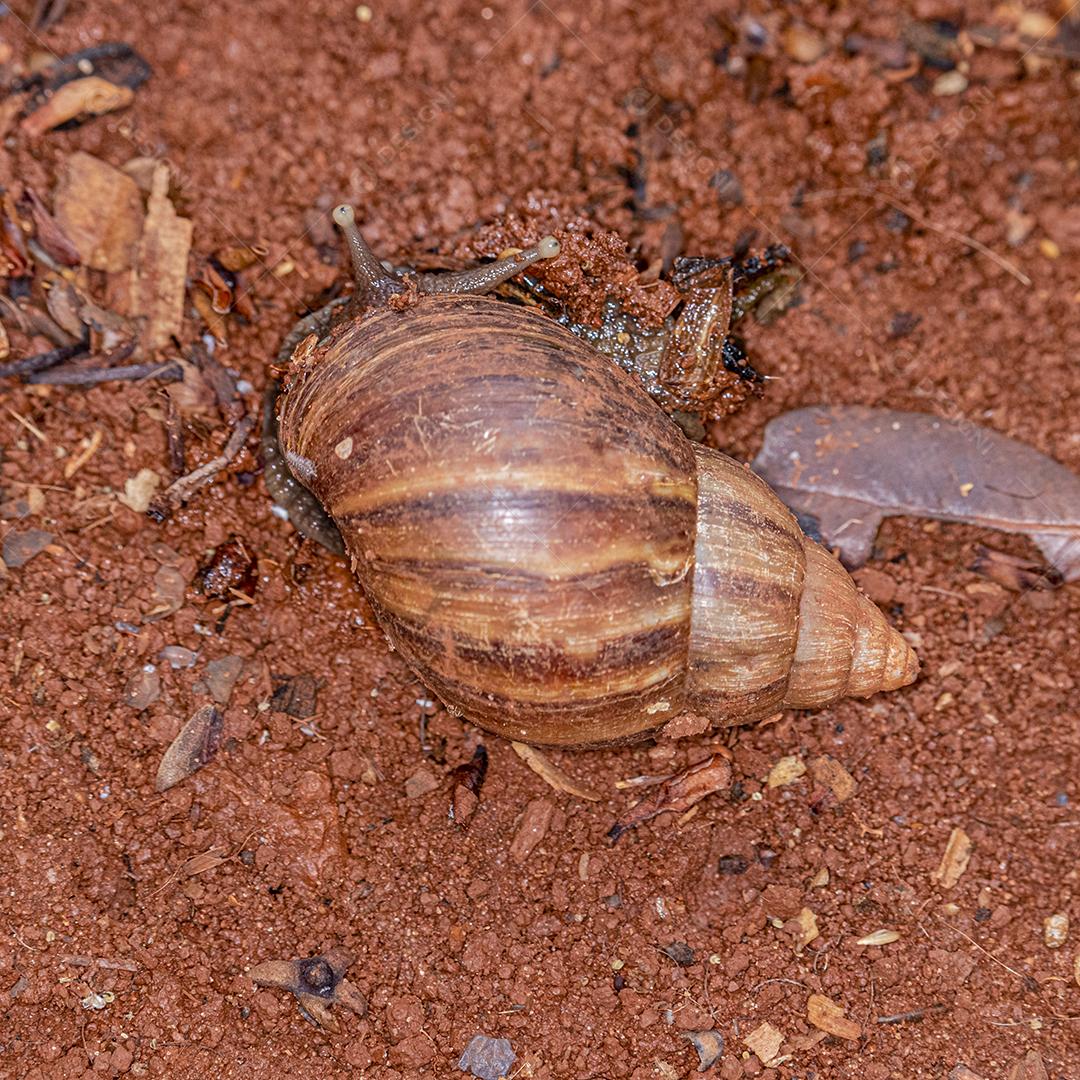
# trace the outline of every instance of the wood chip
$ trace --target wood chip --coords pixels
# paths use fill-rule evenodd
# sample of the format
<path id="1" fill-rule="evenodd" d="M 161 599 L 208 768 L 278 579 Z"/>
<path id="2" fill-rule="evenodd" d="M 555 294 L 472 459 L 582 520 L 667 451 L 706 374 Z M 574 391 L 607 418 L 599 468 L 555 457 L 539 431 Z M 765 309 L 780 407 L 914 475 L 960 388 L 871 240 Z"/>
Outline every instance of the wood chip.
<path id="1" fill-rule="evenodd" d="M 812 762 L 810 768 L 813 775 L 818 784 L 830 790 L 838 803 L 844 802 L 854 794 L 857 786 L 855 781 L 848 771 L 835 759 L 829 755 L 822 755 Z"/>
<path id="2" fill-rule="evenodd" d="M 161 163 L 155 168 L 151 195 L 136 258 L 132 292 L 134 313 L 148 320 L 139 341 L 144 354 L 167 345 L 172 337 L 179 334 L 183 316 L 186 276 L 193 229 L 192 222 L 177 215 L 168 197 L 169 171 L 167 164 Z"/>
<path id="3" fill-rule="evenodd" d="M 961 827 L 956 827 L 952 831 L 940 864 L 931 877 L 944 888 L 949 889 L 954 887 L 967 868 L 973 849 L 972 841 Z"/>
<path id="4" fill-rule="evenodd" d="M 744 1042 L 766 1067 L 770 1067 L 777 1062 L 780 1048 L 784 1040 L 784 1035 L 776 1028 L 768 1022 L 764 1022 L 744 1037 Z"/>
<path id="5" fill-rule="evenodd" d="M 20 122 L 22 130 L 32 138 L 36 138 L 76 117 L 100 115 L 127 107 L 134 99 L 134 91 L 129 87 L 117 85 L 97 76 L 89 76 L 66 83 L 54 92 L 47 102 Z"/>
<path id="6" fill-rule="evenodd" d="M 543 839 L 550 825 L 555 809 L 554 804 L 547 799 L 539 798 L 531 801 L 526 807 L 516 834 L 510 846 L 510 857 L 518 865 L 523 864 L 535 848 Z"/>
<path id="7" fill-rule="evenodd" d="M 57 221 L 78 252 L 83 264 L 92 268 L 112 272 L 127 271 L 133 264 L 143 225 L 142 199 L 137 186 L 127 175 L 90 154 L 77 151 L 67 159 L 61 171 L 55 195 L 55 214 Z"/>
<path id="8" fill-rule="evenodd" d="M 213 758 L 221 743 L 223 728 L 223 716 L 214 706 L 206 705 L 196 711 L 184 725 L 164 754 L 157 773 L 155 787 L 158 792 L 165 791 L 208 764 Z"/>
<path id="9" fill-rule="evenodd" d="M 767 780 L 768 787 L 772 788 L 789 784 L 803 776 L 807 770 L 805 763 L 796 755 L 780 758 L 769 772 Z"/>
<path id="10" fill-rule="evenodd" d="M 811 994 L 807 1003 L 807 1018 L 812 1025 L 837 1037 L 850 1040 L 858 1040 L 861 1034 L 861 1027 L 857 1022 L 846 1017 L 842 1007 L 823 995 Z"/>
<path id="11" fill-rule="evenodd" d="M 513 749 L 522 760 L 538 775 L 554 789 L 588 801 L 599 801 L 602 797 L 590 788 L 575 781 L 553 763 L 539 750 L 529 745 L 517 742 L 512 742 Z"/>
<path id="12" fill-rule="evenodd" d="M 69 479 L 90 460 L 100 447 L 102 442 L 103 434 L 101 429 L 95 429 L 93 433 L 86 441 L 82 449 L 65 464 L 63 471 L 64 478 Z"/>

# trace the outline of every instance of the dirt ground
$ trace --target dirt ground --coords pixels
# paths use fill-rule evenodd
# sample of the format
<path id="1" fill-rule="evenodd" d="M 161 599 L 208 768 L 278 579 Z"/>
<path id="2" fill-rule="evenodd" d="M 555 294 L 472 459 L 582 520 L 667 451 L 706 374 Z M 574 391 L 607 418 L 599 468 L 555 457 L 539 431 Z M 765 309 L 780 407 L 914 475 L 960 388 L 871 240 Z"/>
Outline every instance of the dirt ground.
<path id="1" fill-rule="evenodd" d="M 0 384 L 0 536 L 40 528 L 49 546 L 0 578 L 1 1077 L 449 1077 L 474 1034 L 509 1039 L 515 1077 L 647 1079 L 699 1075 L 690 1032 L 718 1031 L 725 1046 L 707 1075 L 800 1078 L 1080 1078 L 1080 588 L 1011 594 L 968 570 L 979 542 L 1038 559 L 1026 541 L 976 528 L 891 520 L 860 580 L 921 653 L 923 675 L 907 690 L 758 727 L 624 749 L 548 755 L 577 781 L 604 793 L 596 804 L 555 792 L 506 745 L 449 716 L 384 643 L 341 561 L 306 545 L 269 509 L 255 438 L 222 475 L 161 524 L 117 501 L 141 469 L 171 478 L 163 385 L 152 379 L 90 387 L 32 386 L 11 378 Z M 258 243 L 248 319 L 231 314 L 217 358 L 237 373 L 247 409 L 255 409 L 281 336 L 344 273 L 324 212 L 348 196 L 379 254 L 459 251 L 479 227 L 530 206 L 556 223 L 576 214 L 622 235 L 645 267 L 680 228 L 683 252 L 724 255 L 740 244 L 789 243 L 805 273 L 799 306 L 745 336 L 768 389 L 711 435 L 741 460 L 754 456 L 766 420 L 800 404 L 856 401 L 965 417 L 1026 441 L 1080 473 L 1077 409 L 1080 284 L 1080 67 L 1067 7 L 945 3 L 784 5 L 398 2 L 104 4 L 74 0 L 51 29 L 30 33 L 31 2 L 0 14 L 6 84 L 46 58 L 113 41 L 131 44 L 154 69 L 126 109 L 32 138 L 12 116 L 0 153 L 0 183 L 17 197 L 29 185 L 49 207 L 66 161 L 80 150 L 118 167 L 138 156 L 167 162 L 176 211 L 194 223 L 190 275 L 226 246 Z M 255 988 L 245 973 L 260 962 L 319 954 L 339 945 L 356 957 L 347 977 L 369 1000 L 366 1018 L 337 1007 L 338 1035 L 308 1024 L 287 992 Z M 686 820 L 661 815 L 611 844 L 605 834 L 635 797 L 616 780 L 675 771 L 727 747 L 738 783 Z M 182 724 L 216 693 L 225 739 L 211 763 L 161 795 L 154 788 L 159 761 Z M 254 602 L 225 606 L 195 589 L 196 571 L 232 533 L 258 561 Z M 448 821 L 448 774 L 483 742 L 491 759 L 479 806 L 467 829 Z M 771 788 L 764 781 L 780 758 L 829 755 L 855 782 L 842 802 L 813 773 Z M 188 468 L 219 453 L 229 428 L 216 414 L 186 423 Z M 934 875 L 956 828 L 971 838 L 971 860 L 951 888 Z M 824 1033 L 807 1016 L 813 994 L 843 1009 L 847 1037 Z M 187 303 L 180 335 L 161 354 L 185 357 L 207 329 Z M 1048 948 L 1043 920 L 1064 913 L 1075 926 L 1060 948 Z M 51 347 L 5 321 L 14 357 Z M 510 850 L 527 810 L 535 847 Z M 81 279 L 104 304 L 103 271 Z"/>

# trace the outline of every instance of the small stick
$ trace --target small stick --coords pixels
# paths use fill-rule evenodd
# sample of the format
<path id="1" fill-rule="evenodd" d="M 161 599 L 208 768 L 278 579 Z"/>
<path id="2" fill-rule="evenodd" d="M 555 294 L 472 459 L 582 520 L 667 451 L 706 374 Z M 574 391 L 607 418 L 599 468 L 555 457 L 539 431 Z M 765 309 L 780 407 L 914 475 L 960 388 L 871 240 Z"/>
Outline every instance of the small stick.
<path id="1" fill-rule="evenodd" d="M 91 967 L 95 966 L 108 970 L 121 970 L 136 973 L 140 970 L 139 965 L 133 961 L 117 960 L 111 960 L 80 955 L 61 955 L 58 959 L 63 964 L 80 967 Z"/>
<path id="2" fill-rule="evenodd" d="M 155 521 L 164 521 L 175 508 L 188 500 L 194 493 L 207 484 L 219 473 L 226 468 L 242 449 L 255 423 L 255 413 L 248 413 L 236 425 L 220 455 L 189 473 L 173 482 L 151 506 L 148 512 Z"/>
<path id="3" fill-rule="evenodd" d="M 75 344 L 64 346 L 0 365 L 0 378 L 18 376 L 40 371 L 49 368 L 88 351 L 88 345 L 84 341 Z"/>
<path id="4" fill-rule="evenodd" d="M 1026 286 L 1031 286 L 1032 280 L 1014 264 L 987 246 L 971 236 L 939 224 L 928 218 L 916 209 L 878 191 L 876 195 L 879 200 L 905 214 L 925 227 L 955 241 L 971 247 L 985 256 Z"/>
<path id="5" fill-rule="evenodd" d="M 937 1003 L 920 1009 L 888 1016 L 880 1016 L 875 1019 L 878 1024 L 889 1024 L 907 1022 L 918 1022 L 928 1016 L 943 1014 L 949 1010 L 949 1006 L 941 1003 Z"/>
<path id="6" fill-rule="evenodd" d="M 166 381 L 180 381 L 183 377 L 182 369 L 177 364 L 170 362 L 127 365 L 112 367 L 76 367 L 66 366 L 36 373 L 27 378 L 27 382 L 33 384 L 64 385 L 92 385 L 113 381 L 134 381 L 149 378 L 156 378 Z"/>
<path id="7" fill-rule="evenodd" d="M 182 422 L 182 418 L 172 396 L 166 393 L 166 409 L 165 426 L 171 470 L 176 478 L 181 476 L 186 472 L 185 443 Z"/>

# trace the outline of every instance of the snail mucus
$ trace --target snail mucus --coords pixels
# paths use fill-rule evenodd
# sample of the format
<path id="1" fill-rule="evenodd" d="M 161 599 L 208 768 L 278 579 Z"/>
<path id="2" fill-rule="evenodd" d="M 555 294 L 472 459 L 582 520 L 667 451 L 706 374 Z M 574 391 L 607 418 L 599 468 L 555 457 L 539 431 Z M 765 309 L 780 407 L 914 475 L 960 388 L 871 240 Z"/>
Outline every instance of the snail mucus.
<path id="1" fill-rule="evenodd" d="M 482 295 L 534 263 L 559 253 L 554 238 L 474 270 L 402 276 L 382 265 L 360 236 L 352 207 L 340 206 L 333 214 L 349 245 L 356 293 L 302 321 L 286 343 L 292 357 L 276 417 L 283 459 L 267 460 L 268 486 L 283 480 L 285 465 L 333 521 L 342 547 L 390 643 L 451 711 L 505 737 L 531 744 L 589 746 L 644 738 L 686 712 L 718 725 L 751 722 L 786 708 L 813 708 L 906 685 L 916 677 L 919 663 L 911 649 L 829 553 L 804 535 L 786 506 L 749 469 L 716 450 L 691 442 L 624 369 L 560 323 L 533 310 Z M 707 311 L 699 307 L 687 332 L 672 339 L 683 352 L 714 348 Z"/>

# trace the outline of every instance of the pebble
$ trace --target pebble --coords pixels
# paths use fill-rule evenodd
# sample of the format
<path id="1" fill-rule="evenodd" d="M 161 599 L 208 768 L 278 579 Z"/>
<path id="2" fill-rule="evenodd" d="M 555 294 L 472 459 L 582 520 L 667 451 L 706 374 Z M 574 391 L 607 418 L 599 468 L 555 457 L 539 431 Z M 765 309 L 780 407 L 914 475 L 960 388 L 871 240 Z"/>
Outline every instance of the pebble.
<path id="1" fill-rule="evenodd" d="M 458 1067 L 461 1071 L 469 1073 L 479 1080 L 497 1080 L 508 1075 L 516 1057 L 509 1040 L 502 1038 L 494 1038 L 478 1033 L 469 1041 L 458 1062 Z"/>
<path id="2" fill-rule="evenodd" d="M 196 663 L 198 653 L 179 645 L 169 645 L 162 648 L 158 656 L 159 661 L 169 664 L 173 671 L 191 667 Z"/>
<path id="3" fill-rule="evenodd" d="M 815 31 L 805 26 L 792 25 L 784 32 L 782 40 L 783 47 L 788 56 L 800 64 L 810 64 L 821 58 L 825 53 L 827 45 L 823 37 Z"/>
<path id="4" fill-rule="evenodd" d="M 1069 919 L 1067 914 L 1061 913 L 1056 913 L 1044 918 L 1044 941 L 1047 948 L 1056 949 L 1061 947 L 1067 939 L 1069 931 Z"/>
<path id="5" fill-rule="evenodd" d="M 935 96 L 953 96 L 961 93 L 968 88 L 968 79 L 962 72 L 954 69 L 939 76 L 933 84 L 932 91 Z"/>
<path id="6" fill-rule="evenodd" d="M 161 691 L 160 677 L 154 665 L 147 664 L 130 677 L 122 693 L 122 703 L 137 711 L 143 711 L 159 699 Z"/>
<path id="7" fill-rule="evenodd" d="M 421 767 L 408 778 L 405 783 L 405 793 L 407 798 L 413 799 L 425 796 L 438 788 L 440 781 L 428 768 Z"/>
<path id="8" fill-rule="evenodd" d="M 42 530 L 32 528 L 23 532 L 12 531 L 3 539 L 2 558 L 8 568 L 20 568 L 43 551 L 54 539 L 52 534 Z"/>
<path id="9" fill-rule="evenodd" d="M 207 664 L 204 676 L 204 681 L 211 696 L 217 704 L 227 704 L 229 700 L 242 671 L 243 665 L 243 658 L 236 655 L 230 655 L 225 657 L 211 661 Z"/>

